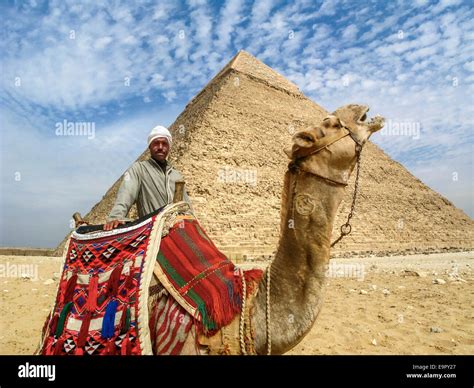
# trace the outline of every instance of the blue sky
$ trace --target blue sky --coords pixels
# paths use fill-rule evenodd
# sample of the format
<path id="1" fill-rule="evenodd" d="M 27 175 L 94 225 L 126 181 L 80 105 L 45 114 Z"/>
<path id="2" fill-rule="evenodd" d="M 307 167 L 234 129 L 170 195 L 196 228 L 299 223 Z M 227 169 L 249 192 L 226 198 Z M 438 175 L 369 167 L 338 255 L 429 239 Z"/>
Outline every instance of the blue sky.
<path id="1" fill-rule="evenodd" d="M 314 1 L 231 0 L 226 2 L 197 0 L 185 1 L 35 1 L 24 2 L 2 1 L 0 11 L 2 15 L 0 121 L 1 178 L 0 201 L 0 245 L 53 247 L 70 229 L 69 221 L 73 210 L 85 214 L 146 147 L 146 134 L 157 124 L 170 125 L 187 103 L 241 48 L 246 50 L 297 84 L 306 95 L 329 111 L 352 101 L 370 104 L 372 113 L 384 114 L 388 122 L 385 132 L 373 137 L 374 141 L 421 180 L 445 196 L 473 218 L 474 214 L 473 154 L 474 80 L 474 14 L 472 2 L 457 0 L 425 1 Z M 58 136 L 57 125 L 64 122 L 94 122 L 94 136 Z"/>

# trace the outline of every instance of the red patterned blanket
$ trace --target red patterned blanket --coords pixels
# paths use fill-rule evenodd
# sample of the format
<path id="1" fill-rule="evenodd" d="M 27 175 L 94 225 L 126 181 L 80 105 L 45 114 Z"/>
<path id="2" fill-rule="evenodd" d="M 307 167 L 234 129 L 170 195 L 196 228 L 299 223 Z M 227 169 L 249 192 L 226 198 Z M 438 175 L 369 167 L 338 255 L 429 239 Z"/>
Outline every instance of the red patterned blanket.
<path id="1" fill-rule="evenodd" d="M 241 271 L 225 256 L 216 247 L 195 218 L 193 219 L 182 219 L 171 228 L 167 236 L 163 238 L 157 258 L 158 267 L 154 270 L 160 281 L 171 294 L 190 314 L 196 318 L 199 332 L 210 336 L 223 326 L 229 324 L 241 308 L 242 288 Z"/>
<path id="2" fill-rule="evenodd" d="M 192 215 L 182 216 L 190 210 L 185 202 L 166 206 L 159 212 L 125 227 L 106 232 L 100 230 L 92 233 L 81 233 L 81 227 L 72 234 L 65 249 L 63 266 L 55 303 L 45 324 L 39 354 L 50 355 L 106 355 L 177 354 L 192 324 L 196 325 L 198 332 L 205 335 L 211 335 L 231 321 L 240 310 L 242 294 L 241 273 L 215 246 Z M 152 306 L 152 320 L 149 319 L 148 304 L 149 288 L 154 272 L 171 297 L 163 306 Z M 174 321 L 178 310 L 189 314 L 186 321 Z M 260 278 L 262 271 L 252 271 L 246 277 Z M 164 310 L 168 324 L 156 320 Z M 150 325 L 154 326 L 150 335 Z"/>

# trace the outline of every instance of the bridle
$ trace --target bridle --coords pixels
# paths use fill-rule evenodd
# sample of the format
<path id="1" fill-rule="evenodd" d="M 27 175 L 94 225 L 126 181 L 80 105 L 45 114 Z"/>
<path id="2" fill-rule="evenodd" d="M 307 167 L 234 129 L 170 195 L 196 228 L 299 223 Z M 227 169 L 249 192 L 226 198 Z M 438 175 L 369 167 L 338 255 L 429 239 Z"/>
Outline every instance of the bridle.
<path id="1" fill-rule="evenodd" d="M 342 133 L 337 133 L 331 136 L 323 137 L 319 141 L 297 158 L 289 163 L 288 170 L 294 174 L 298 174 L 302 171 L 316 176 L 330 183 L 346 187 L 348 183 L 332 179 L 308 170 L 303 169 L 300 164 L 306 158 L 319 152 L 340 140 L 348 136 L 350 136 L 355 143 L 356 151 L 356 172 L 355 185 L 352 199 L 351 208 L 346 221 L 340 228 L 340 236 L 331 244 L 331 248 L 345 237 L 351 233 L 352 229 L 350 222 L 354 212 L 359 183 L 360 163 L 363 143 L 351 129 L 344 125 L 341 126 Z M 270 305 L 270 295 L 271 265 L 271 261 L 266 270 L 266 317 L 267 339 L 267 354 L 271 355 Z M 297 179 L 293 180 L 293 196 L 292 211 L 294 220 L 295 192 Z"/>
<path id="2" fill-rule="evenodd" d="M 356 154 L 358 158 L 362 149 L 363 144 L 354 132 L 351 131 L 347 126 L 343 125 L 341 128 L 341 133 L 337 133 L 331 136 L 323 137 L 315 144 L 310 148 L 306 150 L 301 154 L 294 160 L 290 162 L 288 167 L 291 173 L 296 173 L 300 171 L 300 170 L 311 174 L 319 177 L 329 182 L 345 186 L 349 185 L 347 182 L 343 182 L 326 177 L 318 174 L 313 171 L 305 170 L 300 166 L 301 162 L 309 156 L 318 153 L 324 149 L 326 149 L 331 145 L 344 138 L 350 136 L 356 144 Z"/>

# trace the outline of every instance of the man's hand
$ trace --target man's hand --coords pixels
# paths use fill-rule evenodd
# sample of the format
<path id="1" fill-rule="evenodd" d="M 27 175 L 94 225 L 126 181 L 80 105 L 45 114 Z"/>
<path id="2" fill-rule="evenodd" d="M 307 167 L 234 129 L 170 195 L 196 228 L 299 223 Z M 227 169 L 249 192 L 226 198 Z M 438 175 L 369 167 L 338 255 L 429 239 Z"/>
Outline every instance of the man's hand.
<path id="1" fill-rule="evenodd" d="M 120 225 L 125 223 L 125 221 L 117 220 L 112 220 L 105 224 L 104 223 L 103 230 L 108 231 L 109 231 L 116 228 Z"/>

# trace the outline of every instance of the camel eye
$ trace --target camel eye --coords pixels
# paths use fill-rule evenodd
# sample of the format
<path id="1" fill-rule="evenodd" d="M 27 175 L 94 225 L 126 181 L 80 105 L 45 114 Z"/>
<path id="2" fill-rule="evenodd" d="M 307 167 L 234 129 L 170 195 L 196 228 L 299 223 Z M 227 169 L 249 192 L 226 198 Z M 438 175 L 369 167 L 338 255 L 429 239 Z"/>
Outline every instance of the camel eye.
<path id="1" fill-rule="evenodd" d="M 365 113 L 360 119 L 360 121 L 365 121 L 367 119 L 367 115 Z"/>

